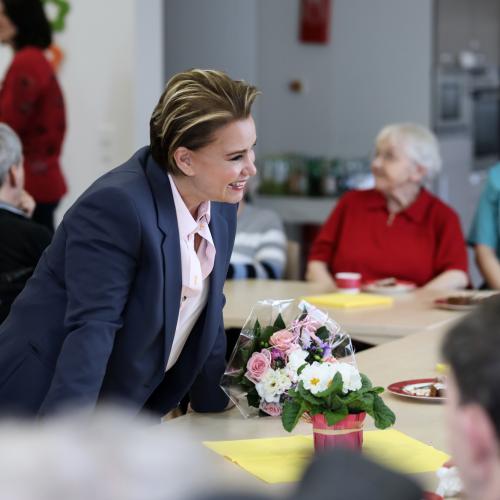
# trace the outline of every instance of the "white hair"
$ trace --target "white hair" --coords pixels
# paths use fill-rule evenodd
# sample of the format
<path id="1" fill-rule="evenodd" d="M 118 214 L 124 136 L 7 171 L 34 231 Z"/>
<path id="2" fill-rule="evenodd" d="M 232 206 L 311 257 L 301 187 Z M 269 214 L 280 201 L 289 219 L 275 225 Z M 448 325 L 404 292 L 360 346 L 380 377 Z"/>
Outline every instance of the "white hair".
<path id="1" fill-rule="evenodd" d="M 66 415 L 36 423 L 32 421 L 0 421 L 0 499 L 16 500 L 157 500 L 180 499 L 217 487 L 217 478 L 213 473 L 211 452 L 188 431 L 180 432 L 175 426 L 175 420 L 164 424 L 144 418 L 131 418 L 123 410 L 109 409 L 99 410 L 92 416 L 79 413 Z"/>
<path id="2" fill-rule="evenodd" d="M 12 166 L 20 164 L 22 159 L 22 146 L 19 138 L 12 128 L 4 123 L 0 123 L 0 185 L 2 185 L 7 173 Z"/>
<path id="3" fill-rule="evenodd" d="M 438 174 L 441 168 L 442 161 L 436 136 L 426 127 L 413 123 L 396 123 L 384 127 L 378 134 L 375 142 L 377 146 L 381 143 L 388 140 L 399 146 L 402 146 L 409 159 L 426 169 L 426 177 L 432 178 Z"/>

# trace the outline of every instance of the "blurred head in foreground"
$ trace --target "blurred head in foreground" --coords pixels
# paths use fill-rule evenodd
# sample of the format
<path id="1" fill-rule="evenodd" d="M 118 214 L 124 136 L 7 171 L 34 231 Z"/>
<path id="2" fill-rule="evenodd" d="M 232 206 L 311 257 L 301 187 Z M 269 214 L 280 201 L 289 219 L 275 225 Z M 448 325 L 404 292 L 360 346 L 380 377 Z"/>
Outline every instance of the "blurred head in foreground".
<path id="1" fill-rule="evenodd" d="M 447 421 L 453 458 L 459 469 L 468 498 L 485 500 L 500 498 L 500 449 L 499 445 L 500 427 L 500 392 L 498 386 L 500 378 L 500 294 L 487 300 L 448 332 L 443 342 L 442 351 L 444 359 L 450 366 L 450 374 L 448 378 Z"/>
<path id="2" fill-rule="evenodd" d="M 32 421 L 0 421 L 0 498 L 14 500 L 154 500 L 182 499 L 194 494 L 202 488 L 215 487 L 215 476 L 211 471 L 209 450 L 204 451 L 201 441 L 196 442 L 193 436 L 175 429 L 169 424 L 158 425 L 158 420 L 153 421 L 146 418 L 130 418 L 123 410 L 109 408 L 97 410 L 93 415 L 77 413 L 68 414 L 36 424 Z"/>

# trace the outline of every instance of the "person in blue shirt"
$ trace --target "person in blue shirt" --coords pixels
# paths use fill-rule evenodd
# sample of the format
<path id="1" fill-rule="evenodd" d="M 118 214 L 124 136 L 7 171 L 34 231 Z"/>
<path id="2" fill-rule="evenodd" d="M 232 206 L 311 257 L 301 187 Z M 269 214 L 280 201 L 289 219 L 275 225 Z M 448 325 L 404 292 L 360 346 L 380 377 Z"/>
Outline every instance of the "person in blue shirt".
<path id="1" fill-rule="evenodd" d="M 500 163 L 491 168 L 477 207 L 476 212 L 471 228 L 468 240 L 469 244 L 474 247 L 476 262 L 488 288 L 495 289 L 500 289 Z"/>

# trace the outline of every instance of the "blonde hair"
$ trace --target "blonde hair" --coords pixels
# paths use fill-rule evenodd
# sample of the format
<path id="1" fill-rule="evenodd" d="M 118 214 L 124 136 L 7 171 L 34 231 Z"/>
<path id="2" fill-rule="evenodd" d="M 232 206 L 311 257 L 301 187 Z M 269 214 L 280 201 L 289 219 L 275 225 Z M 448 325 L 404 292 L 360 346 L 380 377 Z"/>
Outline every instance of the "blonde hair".
<path id="1" fill-rule="evenodd" d="M 243 81 L 233 80 L 223 72 L 212 70 L 194 69 L 174 75 L 169 81 L 153 112 L 150 122 L 150 147 L 153 158 L 173 174 L 182 174 L 173 157 L 174 151 L 181 146 L 194 150 L 201 148 L 210 143 L 216 130 L 232 121 L 249 118 L 254 99 L 260 92 L 253 86 Z"/>
<path id="2" fill-rule="evenodd" d="M 413 123 L 396 123 L 384 127 L 378 134 L 375 142 L 376 146 L 388 140 L 399 146 L 403 147 L 404 151 L 410 159 L 426 169 L 427 177 L 431 178 L 438 174 L 441 168 L 442 161 L 436 136 L 426 127 Z"/>

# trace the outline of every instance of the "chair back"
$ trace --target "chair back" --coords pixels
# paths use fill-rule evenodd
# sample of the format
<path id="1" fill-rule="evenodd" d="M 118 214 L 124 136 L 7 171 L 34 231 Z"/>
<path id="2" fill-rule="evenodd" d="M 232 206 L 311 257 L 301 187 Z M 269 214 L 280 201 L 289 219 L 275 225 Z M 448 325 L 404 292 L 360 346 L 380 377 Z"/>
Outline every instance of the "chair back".
<path id="1" fill-rule="evenodd" d="M 300 248 L 300 244 L 295 241 L 287 241 L 287 257 L 284 275 L 284 278 L 290 280 L 300 280 L 301 278 Z"/>

